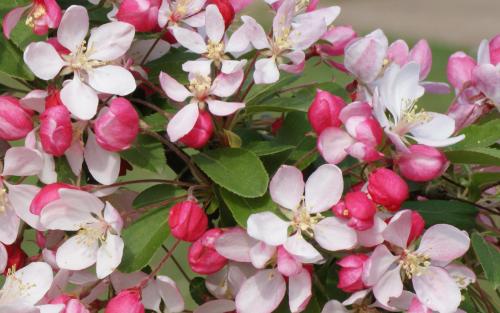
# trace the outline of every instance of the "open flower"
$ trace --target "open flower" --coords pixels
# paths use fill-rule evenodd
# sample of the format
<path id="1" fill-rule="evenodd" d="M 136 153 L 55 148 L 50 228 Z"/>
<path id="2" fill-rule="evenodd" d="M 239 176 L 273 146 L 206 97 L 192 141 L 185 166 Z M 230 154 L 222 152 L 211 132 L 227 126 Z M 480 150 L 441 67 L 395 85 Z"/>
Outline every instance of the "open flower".
<path id="1" fill-rule="evenodd" d="M 59 189 L 60 199 L 54 201 L 44 207 L 41 213 L 41 222 L 47 229 L 71 231 L 77 231 L 76 235 L 70 238 L 59 247 L 56 254 L 56 261 L 58 266 L 63 269 L 76 270 L 81 270 L 96 264 L 97 277 L 101 279 L 112 273 L 121 262 L 124 244 L 120 234 L 123 224 L 121 217 L 114 207 L 108 202 L 104 203 L 92 194 L 82 191 L 70 189 Z"/>
<path id="2" fill-rule="evenodd" d="M 192 27 L 202 27 L 205 22 L 204 18 L 204 14 L 200 13 L 206 2 L 206 0 L 178 0 L 174 1 L 168 0 L 163 0 L 158 13 L 158 22 L 159 26 L 163 28 L 169 23 L 175 25 L 180 25 L 182 22 Z"/>
<path id="3" fill-rule="evenodd" d="M 10 34 L 24 14 L 27 13 L 25 24 L 31 28 L 36 35 L 43 35 L 47 33 L 49 28 L 53 29 L 57 28 L 61 20 L 61 9 L 55 0 L 33 0 L 31 4 L 23 7 L 16 7 L 4 16 L 2 23 L 3 32 L 6 38 L 10 38 Z"/>
<path id="4" fill-rule="evenodd" d="M 319 252 L 308 242 L 304 239 L 304 235 L 314 239 L 320 246 L 330 251 L 334 251 L 353 248 L 357 243 L 357 236 L 355 231 L 344 222 L 335 217 L 323 217 L 320 213 L 328 210 L 339 201 L 343 190 L 343 181 L 341 169 L 334 165 L 327 164 L 319 167 L 309 178 L 305 184 L 303 180 L 302 173 L 295 167 L 283 165 L 276 173 L 271 181 L 269 190 L 272 198 L 282 209 L 283 214 L 287 217 L 288 221 L 283 220 L 272 212 L 265 212 L 252 214 L 247 221 L 247 231 L 250 236 L 267 244 L 273 246 L 283 245 L 285 249 L 299 261 L 303 263 L 317 263 L 324 259 Z M 290 226 L 293 230 L 292 235 L 287 234 Z"/>
<path id="5" fill-rule="evenodd" d="M 169 98 L 178 102 L 182 102 L 191 97 L 190 103 L 177 112 L 167 125 L 167 132 L 171 141 L 175 142 L 190 132 L 194 127 L 198 118 L 200 110 L 204 110 L 206 105 L 208 105 L 208 109 L 213 115 L 220 116 L 226 116 L 232 114 L 246 105 L 241 102 L 227 102 L 219 100 L 215 97 L 228 97 L 234 94 L 243 81 L 243 71 L 240 70 L 231 74 L 219 74 L 213 81 L 210 77 L 210 65 L 195 72 L 189 73 L 189 86 L 186 88 L 166 73 L 160 73 L 160 82 L 163 89 Z"/>
<path id="6" fill-rule="evenodd" d="M 45 80 L 54 79 L 59 73 L 63 75 L 74 73 L 73 79 L 66 83 L 62 89 L 60 95 L 62 101 L 76 118 L 84 120 L 90 120 L 97 112 L 98 100 L 97 93 L 113 94 L 122 96 L 127 95 L 134 91 L 136 87 L 135 80 L 129 71 L 114 63 L 129 49 L 135 34 L 134 27 L 128 23 L 118 22 L 107 23 L 92 30 L 88 43 L 85 39 L 89 28 L 89 19 L 87 11 L 84 7 L 73 5 L 65 11 L 58 30 L 57 40 L 71 52 L 66 55 L 60 56 L 53 46 L 45 42 L 31 43 L 24 52 L 24 59 L 26 63 L 36 76 Z"/>

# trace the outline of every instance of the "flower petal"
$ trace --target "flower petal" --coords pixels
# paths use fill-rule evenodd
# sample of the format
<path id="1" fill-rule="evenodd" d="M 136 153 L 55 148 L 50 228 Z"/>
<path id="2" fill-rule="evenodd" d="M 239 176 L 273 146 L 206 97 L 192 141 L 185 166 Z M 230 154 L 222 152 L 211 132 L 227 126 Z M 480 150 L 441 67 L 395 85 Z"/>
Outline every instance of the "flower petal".
<path id="1" fill-rule="evenodd" d="M 344 186 L 342 172 L 336 165 L 328 164 L 324 164 L 319 167 L 311 174 L 306 183 L 305 188 L 305 203 L 309 213 L 317 213 L 325 211 L 329 209 L 339 201 L 342 195 Z"/>
<path id="2" fill-rule="evenodd" d="M 2 23 L 2 28 L 4 36 L 8 39 L 10 39 L 10 34 L 11 32 L 16 26 L 25 11 L 31 7 L 29 6 L 25 6 L 23 7 L 17 7 L 8 12 L 3 18 Z"/>
<path id="3" fill-rule="evenodd" d="M 130 47 L 134 38 L 135 30 L 132 24 L 117 21 L 113 22 L 107 23 L 91 30 L 91 34 L 87 46 L 92 48 L 87 55 L 88 58 L 93 60 L 110 61 L 116 60 L 125 54 Z"/>
<path id="4" fill-rule="evenodd" d="M 87 85 L 81 82 L 77 75 L 70 82 L 65 85 L 61 91 L 60 96 L 63 103 L 73 115 L 77 118 L 81 120 L 88 120 L 92 119 L 95 115 L 97 111 L 98 103 L 98 98 L 96 92 L 91 88 Z"/>
<path id="5" fill-rule="evenodd" d="M 309 242 L 308 243 L 298 231 L 297 233 L 287 239 L 287 240 L 283 245 L 287 252 L 297 259 L 300 263 L 319 263 L 324 260 L 322 256 Z"/>
<path id="6" fill-rule="evenodd" d="M 311 276 L 307 270 L 303 269 L 299 274 L 289 277 L 289 306 L 292 313 L 302 312 L 307 306 L 312 295 L 312 285 Z"/>
<path id="7" fill-rule="evenodd" d="M 378 281 L 373 288 L 373 293 L 378 302 L 387 307 L 388 303 L 391 298 L 397 298 L 402 294 L 403 290 L 403 285 L 400 274 L 400 266 L 398 266 L 386 272 Z"/>
<path id="8" fill-rule="evenodd" d="M 167 126 L 167 133 L 169 137 L 170 141 L 175 142 L 190 132 L 193 128 L 198 118 L 199 114 L 198 103 L 190 103 L 177 112 L 174 116 L 169 122 Z"/>
<path id="9" fill-rule="evenodd" d="M 8 301 L 12 303 L 34 305 L 42 299 L 49 289 L 53 281 L 53 272 L 51 267 L 47 263 L 41 262 L 33 262 L 17 271 L 12 275 L 7 277 L 4 285 L 4 289 L 7 288 L 9 293 Z M 26 286 L 31 286 L 27 291 Z"/>
<path id="10" fill-rule="evenodd" d="M 80 190 L 74 189 L 68 189 L 64 188 L 59 190 L 60 199 L 62 199 L 67 205 L 75 210 L 80 210 L 84 212 L 89 212 L 95 215 L 101 215 L 101 212 L 104 207 L 104 203 L 98 198 L 94 194 Z"/>
<path id="11" fill-rule="evenodd" d="M 36 150 L 28 148 L 22 147 L 13 147 L 8 149 L 5 155 L 4 162 L 4 168 L 1 176 L 9 176 L 13 175 L 18 176 L 28 176 L 37 175 L 41 170 L 43 166 L 43 159 L 40 153 Z"/>
<path id="12" fill-rule="evenodd" d="M 212 42 L 217 43 L 221 41 L 224 35 L 225 29 L 225 25 L 223 17 L 216 5 L 211 4 L 206 7 L 205 12 L 205 24 L 206 32 L 208 37 Z"/>
<path id="13" fill-rule="evenodd" d="M 372 286 L 376 284 L 380 279 L 387 271 L 390 267 L 399 257 L 393 255 L 384 244 L 377 246 L 368 260 L 364 265 L 362 277 L 364 284 L 368 286 Z"/>
<path id="14" fill-rule="evenodd" d="M 62 18 L 58 28 L 57 34 L 57 38 L 59 43 L 74 53 L 79 48 L 86 36 L 89 29 L 89 17 L 86 9 L 82 6 L 77 5 L 73 5 L 67 8 Z"/>
<path id="15" fill-rule="evenodd" d="M 274 83 L 279 80 L 280 74 L 274 58 L 264 58 L 258 60 L 255 64 L 255 70 L 253 76 L 256 84 L 269 84 Z"/>
<path id="16" fill-rule="evenodd" d="M 250 236 L 256 239 L 264 242 L 269 245 L 276 246 L 283 244 L 286 242 L 288 234 L 287 235 L 289 224 L 281 219 L 273 213 L 269 212 L 260 212 L 262 213 L 251 214 L 247 221 L 247 231 Z"/>
<path id="17" fill-rule="evenodd" d="M 96 263 L 98 247 L 98 239 L 92 240 L 87 236 L 83 234 L 78 234 L 66 240 L 57 250 L 56 255 L 56 261 L 58 266 L 63 269 L 74 270 L 81 270 L 89 267 Z"/>
<path id="18" fill-rule="evenodd" d="M 33 185 L 21 184 L 17 185 L 8 185 L 9 192 L 8 194 L 8 198 L 12 205 L 16 213 L 22 220 L 33 228 L 40 231 L 44 231 L 45 227 L 40 223 L 40 217 L 31 213 L 30 210 L 30 206 L 33 199 L 39 191 L 41 189 Z"/>
<path id="19" fill-rule="evenodd" d="M 373 247 L 377 245 L 382 243 L 384 240 L 382 233 L 386 227 L 386 223 L 379 217 L 375 215 L 374 222 L 374 226 L 368 230 L 362 231 L 357 231 L 358 237 L 358 242 L 360 246 L 367 247 Z"/>
<path id="20" fill-rule="evenodd" d="M 40 215 L 40 223 L 48 229 L 72 231 L 78 231 L 83 224 L 91 223 L 95 222 L 95 218 L 91 215 L 89 211 L 79 210 L 69 206 L 63 200 L 55 200 L 44 207 Z"/>
<path id="21" fill-rule="evenodd" d="M 412 282 L 413 282 L 413 286 L 418 298 L 424 305 L 437 312 L 450 313 L 456 312 L 461 301 L 461 295 L 460 290 L 454 279 L 443 269 L 441 268 L 430 266 L 423 274 L 413 277 Z"/>
<path id="22" fill-rule="evenodd" d="M 349 312 L 339 301 L 335 300 L 331 300 L 326 303 L 321 312 L 322 313 L 349 313 Z"/>
<path id="23" fill-rule="evenodd" d="M 347 150 L 355 141 L 348 133 L 343 130 L 339 128 L 333 127 L 329 127 L 322 131 L 318 139 L 317 144 L 318 149 L 323 158 L 330 164 L 337 164 L 344 160 L 348 154 Z"/>
<path id="24" fill-rule="evenodd" d="M 61 58 L 53 46 L 45 42 L 34 42 L 27 46 L 24 53 L 23 57 L 24 61 L 33 73 L 38 77 L 44 80 L 49 80 L 54 78 L 61 70 L 65 63 Z"/>
<path id="25" fill-rule="evenodd" d="M 4 272 L 5 269 L 7 265 L 8 257 L 7 251 L 2 243 L 0 243 L 0 272 Z"/>
<path id="26" fill-rule="evenodd" d="M 219 116 L 228 116 L 245 107 L 245 103 L 241 102 L 228 102 L 217 100 L 207 99 L 206 101 L 208 104 L 210 112 L 214 115 Z"/>
<path id="27" fill-rule="evenodd" d="M 301 171 L 295 167 L 286 165 L 282 165 L 275 174 L 271 180 L 269 190 L 272 200 L 279 205 L 290 210 L 294 210 L 298 208 L 304 193 L 305 185 Z"/>
<path id="28" fill-rule="evenodd" d="M 430 227 L 423 235 L 417 252 L 424 254 L 429 257 L 432 261 L 436 261 L 448 263 L 464 255 L 470 247 L 470 240 L 467 232 L 460 230 L 453 226 L 445 224 L 438 224 Z"/>
<path id="29" fill-rule="evenodd" d="M 17 216 L 15 211 L 11 205 L 7 205 L 4 212 L 0 214 L 0 225 L 3 225 L 0 228 L 0 242 L 9 245 L 14 243 L 17 237 L 19 231 L 20 221 L 19 217 Z"/>
<path id="30" fill-rule="evenodd" d="M 171 28 L 173 35 L 180 45 L 188 49 L 193 53 L 202 54 L 207 52 L 207 46 L 202 36 L 196 32 L 177 26 Z"/>
<path id="31" fill-rule="evenodd" d="M 115 65 L 106 65 L 94 69 L 88 72 L 88 77 L 89 85 L 99 92 L 123 96 L 130 94 L 136 89 L 136 83 L 132 74 L 123 67 Z"/>
<path id="32" fill-rule="evenodd" d="M 240 228 L 235 228 L 226 232 L 218 238 L 215 244 L 216 251 L 220 254 L 228 259 L 233 260 L 239 262 L 251 262 L 250 255 L 250 250 L 257 242 L 246 233 L 246 231 Z"/>
<path id="33" fill-rule="evenodd" d="M 96 261 L 96 271 L 98 279 L 102 279 L 106 277 L 116 270 L 116 269 L 121 262 L 123 254 L 124 243 L 121 237 L 117 235 L 112 234 L 108 231 L 106 238 L 102 243 L 97 252 Z"/>
<path id="34" fill-rule="evenodd" d="M 184 300 L 175 283 L 172 279 L 166 276 L 161 275 L 156 277 L 156 286 L 158 287 L 158 291 L 165 304 L 166 308 L 166 312 L 183 312 L 185 307 Z"/>
<path id="35" fill-rule="evenodd" d="M 322 247 L 330 251 L 334 251 L 351 249 L 356 246 L 357 242 L 357 235 L 355 230 L 347 226 L 347 224 L 341 221 L 335 217 L 327 217 L 314 226 L 314 237 L 316 241 Z"/>
<path id="36" fill-rule="evenodd" d="M 267 264 L 270 259 L 275 255 L 276 251 L 276 247 L 267 244 L 261 241 L 259 241 L 250 249 L 249 254 L 251 264 L 256 268 L 260 269 L 264 268 Z"/>
<path id="37" fill-rule="evenodd" d="M 397 213 L 393 216 L 385 229 L 382 234 L 385 240 L 392 244 L 404 249 L 407 247 L 407 243 L 411 228 L 412 224 L 412 214 L 410 210 L 404 210 Z"/>
<path id="38" fill-rule="evenodd" d="M 211 89 L 211 94 L 221 97 L 228 97 L 234 94 L 243 82 L 244 74 L 242 69 L 231 74 L 219 74 L 213 82 Z"/>
<path id="39" fill-rule="evenodd" d="M 194 313 L 219 313 L 232 312 L 236 310 L 236 306 L 234 300 L 218 299 L 206 302 L 194 310 Z"/>
<path id="40" fill-rule="evenodd" d="M 84 153 L 85 161 L 92 176 L 100 183 L 104 185 L 109 185 L 115 183 L 119 175 L 121 159 L 118 153 L 107 151 L 100 147 L 95 138 L 94 134 L 90 131 L 89 131 Z"/>
<path id="41" fill-rule="evenodd" d="M 235 300 L 237 311 L 240 313 L 253 313 L 257 312 L 262 313 L 271 313 L 278 307 L 285 295 L 286 289 L 286 284 L 284 278 L 275 270 L 262 270 L 245 281 L 237 295 Z"/>
<path id="42" fill-rule="evenodd" d="M 191 94 L 183 85 L 179 83 L 173 78 L 167 74 L 161 71 L 159 79 L 162 88 L 170 99 L 178 102 L 182 102 L 188 98 Z"/>

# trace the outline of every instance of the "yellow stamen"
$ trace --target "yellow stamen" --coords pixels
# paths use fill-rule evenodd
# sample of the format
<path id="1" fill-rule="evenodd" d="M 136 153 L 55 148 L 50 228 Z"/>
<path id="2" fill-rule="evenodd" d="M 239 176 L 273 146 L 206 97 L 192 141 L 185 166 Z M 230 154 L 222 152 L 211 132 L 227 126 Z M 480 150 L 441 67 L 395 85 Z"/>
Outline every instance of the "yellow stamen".
<path id="1" fill-rule="evenodd" d="M 410 279 L 414 276 L 419 276 L 423 274 L 431 264 L 430 257 L 426 256 L 426 255 L 414 252 L 405 252 L 401 258 L 400 263 L 407 277 Z"/>
<path id="2" fill-rule="evenodd" d="M 34 28 L 35 26 L 36 21 L 42 17 L 46 14 L 46 10 L 44 6 L 42 5 L 34 5 L 27 17 L 26 20 L 25 24 L 31 28 Z"/>

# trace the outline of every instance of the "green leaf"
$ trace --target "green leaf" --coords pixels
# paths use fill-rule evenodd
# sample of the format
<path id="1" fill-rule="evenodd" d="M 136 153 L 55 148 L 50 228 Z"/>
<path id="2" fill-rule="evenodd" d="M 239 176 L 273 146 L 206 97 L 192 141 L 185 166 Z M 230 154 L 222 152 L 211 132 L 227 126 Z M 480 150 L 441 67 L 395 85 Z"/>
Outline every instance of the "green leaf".
<path id="1" fill-rule="evenodd" d="M 254 153 L 244 149 L 238 148 L 224 148 L 210 151 L 193 156 L 194 161 L 206 175 L 208 175 L 215 183 L 224 188 L 243 197 L 253 198 L 263 196 L 267 189 L 269 178 L 261 161 Z"/>
<path id="2" fill-rule="evenodd" d="M 474 205 L 454 200 L 428 200 L 426 201 L 408 201 L 403 204 L 402 208 L 412 209 L 418 211 L 422 216 L 426 222 L 426 226 L 443 223 L 453 225 L 461 229 L 472 229 L 475 225 L 475 217 L 479 211 Z"/>
<path id="3" fill-rule="evenodd" d="M 161 174 L 166 172 L 168 168 L 166 164 L 166 159 L 163 145 L 155 139 L 146 135 L 140 134 L 131 148 L 121 153 L 122 157 L 133 165 Z"/>
<path id="4" fill-rule="evenodd" d="M 0 72 L 4 73 L 12 77 L 28 80 L 34 80 L 34 76 L 30 70 L 25 66 L 21 50 L 17 48 L 14 44 L 1 35 L 0 38 Z"/>
<path id="5" fill-rule="evenodd" d="M 258 156 L 264 156 L 271 155 L 290 150 L 295 148 L 295 146 L 291 145 L 284 145 L 277 143 L 274 141 L 260 141 L 256 142 L 252 142 L 245 146 L 243 147 L 253 152 Z"/>
<path id="6" fill-rule="evenodd" d="M 157 132 L 164 131 L 166 126 L 167 122 L 166 118 L 161 114 L 159 113 L 156 113 L 142 117 L 143 121 L 150 126 L 150 130 Z"/>
<path id="7" fill-rule="evenodd" d="M 197 55 L 191 53 L 182 48 L 177 49 L 172 49 L 165 55 L 158 59 L 152 61 L 146 64 L 147 69 L 148 68 L 152 70 L 148 73 L 149 77 L 155 81 L 158 79 L 160 72 L 164 72 L 177 80 L 182 83 L 188 83 L 188 77 L 187 73 L 182 70 L 182 65 L 187 61 L 196 59 Z"/>
<path id="8" fill-rule="evenodd" d="M 47 35 L 40 36 L 35 34 L 32 29 L 23 22 L 23 18 L 11 32 L 11 40 L 16 46 L 22 50 L 24 50 L 28 44 L 39 41 L 43 41 L 47 39 Z"/>
<path id="9" fill-rule="evenodd" d="M 500 140 L 500 119 L 495 119 L 481 125 L 472 125 L 462 130 L 460 133 L 465 135 L 465 139 L 450 147 L 450 150 L 458 150 L 465 149 L 486 147 L 490 146 Z"/>
<path id="10" fill-rule="evenodd" d="M 148 265 L 155 253 L 166 239 L 169 233 L 168 220 L 168 210 L 165 206 L 151 212 L 143 216 L 122 232 L 122 237 L 125 244 L 123 259 L 119 267 L 120 270 L 128 273 L 137 271 Z"/>
<path id="11" fill-rule="evenodd" d="M 454 150 L 446 152 L 446 155 L 450 161 L 454 163 L 469 164 L 492 165 L 500 165 L 500 150 L 491 148 L 478 147 L 480 148 L 470 148 L 458 150 Z"/>
<path id="12" fill-rule="evenodd" d="M 248 108 L 252 106 L 261 104 L 264 101 L 276 95 L 282 88 L 287 87 L 301 77 L 298 75 L 285 75 L 277 82 L 272 84 L 266 85 L 256 92 L 251 95 L 246 101 L 246 107 Z"/>
<path id="13" fill-rule="evenodd" d="M 494 288 L 497 289 L 500 285 L 500 254 L 499 250 L 490 244 L 482 237 L 476 232 L 473 232 L 471 239 L 473 248 L 480 262 L 485 274 L 486 278 L 492 283 Z"/>
<path id="14" fill-rule="evenodd" d="M 170 199 L 176 197 L 186 194 L 186 190 L 171 185 L 159 184 L 148 188 L 143 191 L 134 199 L 133 203 L 133 207 L 137 209 L 159 203 Z"/>
<path id="15" fill-rule="evenodd" d="M 277 211 L 277 206 L 272 200 L 268 194 L 258 198 L 244 198 L 237 195 L 233 193 L 221 188 L 220 191 L 222 198 L 228 207 L 237 223 L 242 227 L 246 228 L 246 223 L 250 215 L 256 213 L 266 211 Z"/>

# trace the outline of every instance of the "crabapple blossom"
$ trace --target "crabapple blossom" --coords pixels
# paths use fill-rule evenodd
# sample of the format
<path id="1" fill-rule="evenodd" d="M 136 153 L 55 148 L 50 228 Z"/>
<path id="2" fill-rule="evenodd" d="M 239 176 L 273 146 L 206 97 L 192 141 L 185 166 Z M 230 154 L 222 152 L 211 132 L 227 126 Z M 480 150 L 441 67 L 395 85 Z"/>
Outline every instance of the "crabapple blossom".
<path id="1" fill-rule="evenodd" d="M 68 8 L 63 15 L 57 34 L 58 41 L 72 53 L 60 56 L 52 45 L 45 42 L 30 43 L 24 53 L 24 61 L 36 76 L 44 80 L 51 80 L 59 74 L 64 75 L 74 73 L 73 79 L 66 83 L 61 91 L 61 100 L 71 113 L 77 118 L 83 120 L 89 120 L 96 114 L 98 103 L 98 93 L 114 94 L 122 96 L 129 94 L 135 90 L 136 86 L 135 80 L 130 72 L 122 67 L 113 63 L 124 55 L 131 45 L 135 32 L 133 26 L 127 23 L 119 22 L 112 22 L 93 29 L 87 43 L 85 39 L 89 29 L 89 19 L 87 11 L 84 7 L 75 5 Z"/>
<path id="2" fill-rule="evenodd" d="M 74 186 L 68 184 L 60 183 L 54 183 L 52 184 L 48 184 L 41 188 L 31 202 L 30 207 L 30 211 L 32 214 L 39 215 L 44 207 L 53 201 L 60 199 L 59 190 L 62 189 L 79 189 Z"/>
<path id="3" fill-rule="evenodd" d="M 109 202 L 105 204 L 95 196 L 83 191 L 63 188 L 58 190 L 60 199 L 52 201 L 42 209 L 40 216 L 41 223 L 48 229 L 72 231 L 77 231 L 77 234 L 66 241 L 57 249 L 56 258 L 57 264 L 61 269 L 81 270 L 96 264 L 97 278 L 104 278 L 113 272 L 121 262 L 124 244 L 120 234 L 123 224 L 122 218 L 116 210 Z"/>
<path id="4" fill-rule="evenodd" d="M 384 168 L 380 168 L 369 174 L 368 185 L 368 192 L 374 202 L 383 206 L 392 212 L 398 211 L 403 202 L 407 200 L 409 196 L 409 188 L 406 182 L 401 177 L 391 170 Z"/>
<path id="5" fill-rule="evenodd" d="M 235 9 L 233 5 L 230 0 L 209 0 L 207 4 L 212 4 L 216 5 L 218 9 L 224 20 L 225 27 L 226 29 L 230 26 L 234 19 L 235 15 Z"/>
<path id="6" fill-rule="evenodd" d="M 368 230 L 374 226 L 374 218 L 377 210 L 374 202 L 368 198 L 368 197 L 364 192 L 358 191 L 346 193 L 345 199 L 333 207 L 332 210 L 339 218 L 349 218 L 348 226 L 360 231 Z"/>
<path id="7" fill-rule="evenodd" d="M 2 22 L 2 27 L 5 38 L 9 38 L 12 31 L 23 16 L 26 15 L 25 24 L 31 28 L 36 35 L 43 35 L 47 33 L 49 29 L 54 29 L 58 27 L 61 20 L 61 9 L 55 0 L 33 0 L 31 4 L 23 7 L 16 7 L 5 15 Z"/>
<path id="8" fill-rule="evenodd" d="M 134 26 L 136 32 L 150 32 L 158 29 L 158 12 L 162 1 L 160 0 L 123 0 L 119 6 L 116 15 L 116 19 L 119 21 L 128 23 Z"/>
<path id="9" fill-rule="evenodd" d="M 173 1 L 167 0 L 163 0 L 158 13 L 158 23 L 160 27 L 164 28 L 167 24 L 172 25 L 179 25 L 182 23 L 192 27 L 201 27 L 205 25 L 204 14 L 199 12 L 204 8 L 206 0 L 177 0 Z"/>
<path id="10" fill-rule="evenodd" d="M 176 204 L 170 209 L 168 223 L 169 221 L 170 230 L 173 236 L 178 239 L 184 241 L 193 242 L 199 239 L 204 234 L 207 229 L 208 219 L 206 214 L 196 201 L 191 200 L 187 200 Z"/>
<path id="11" fill-rule="evenodd" d="M 399 170 L 404 177 L 413 181 L 421 182 L 425 181 L 429 181 L 438 177 L 445 171 L 449 164 L 449 163 L 444 153 L 433 147 L 416 144 L 408 147 L 409 151 L 400 153 L 396 160 Z"/>
<path id="12" fill-rule="evenodd" d="M 328 127 L 337 127 L 341 126 L 342 122 L 339 118 L 340 112 L 346 105 L 343 99 L 328 92 L 318 89 L 315 97 L 308 110 L 308 119 L 313 129 L 317 134 L 321 134 L 324 129 Z"/>
<path id="13" fill-rule="evenodd" d="M 217 272 L 227 264 L 227 259 L 218 253 L 215 246 L 217 240 L 223 233 L 222 229 L 213 228 L 208 230 L 190 246 L 188 254 L 188 261 L 192 271 L 201 274 L 211 274 Z"/>
<path id="14" fill-rule="evenodd" d="M 118 313 L 126 311 L 132 313 L 144 313 L 145 311 L 144 306 L 141 302 L 140 290 L 136 289 L 128 289 L 120 292 L 113 298 L 109 301 L 105 309 L 105 313 Z"/>
<path id="15" fill-rule="evenodd" d="M 67 295 L 61 295 L 48 302 L 51 304 L 60 304 L 64 305 L 64 308 L 58 313 L 90 313 L 90 312 L 85 306 L 85 305 L 78 300 Z"/>
<path id="16" fill-rule="evenodd" d="M 9 96 L 0 96 L 0 117 L 3 123 L 0 123 L 0 139 L 5 140 L 18 140 L 24 138 L 33 128 L 33 124 L 31 112 L 20 105 L 20 101 L 16 98 Z"/>

